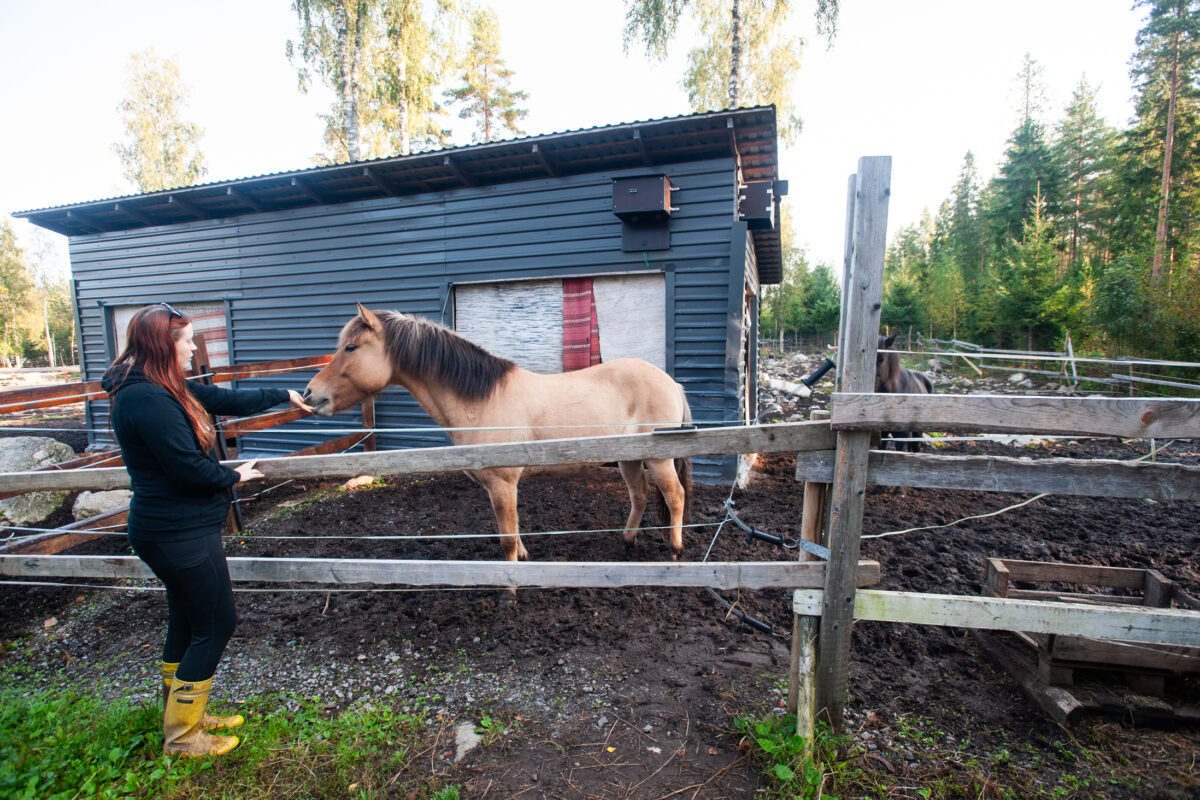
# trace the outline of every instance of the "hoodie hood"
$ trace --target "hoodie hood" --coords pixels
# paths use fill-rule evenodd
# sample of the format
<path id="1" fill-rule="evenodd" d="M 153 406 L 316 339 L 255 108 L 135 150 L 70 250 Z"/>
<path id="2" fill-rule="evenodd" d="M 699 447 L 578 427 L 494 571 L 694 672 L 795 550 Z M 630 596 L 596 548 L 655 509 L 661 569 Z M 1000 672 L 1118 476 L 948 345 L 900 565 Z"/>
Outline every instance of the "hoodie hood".
<path id="1" fill-rule="evenodd" d="M 111 396 L 123 389 L 142 383 L 146 383 L 150 381 L 139 366 L 130 364 L 115 364 L 109 368 L 101 380 L 101 388 Z"/>

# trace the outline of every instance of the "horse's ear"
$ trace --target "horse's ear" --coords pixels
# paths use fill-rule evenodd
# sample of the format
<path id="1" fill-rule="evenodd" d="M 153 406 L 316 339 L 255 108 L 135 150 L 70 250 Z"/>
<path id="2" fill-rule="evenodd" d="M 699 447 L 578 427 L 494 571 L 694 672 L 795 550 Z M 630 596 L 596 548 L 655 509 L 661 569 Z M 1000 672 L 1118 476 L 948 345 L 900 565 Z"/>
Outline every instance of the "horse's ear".
<path id="1" fill-rule="evenodd" d="M 377 332 L 382 329 L 382 324 L 376 315 L 360 303 L 356 303 L 358 310 L 358 315 L 367 326 L 370 329 Z"/>
<path id="2" fill-rule="evenodd" d="M 881 343 L 882 349 L 890 349 L 893 345 L 897 336 L 891 335 L 884 339 Z"/>

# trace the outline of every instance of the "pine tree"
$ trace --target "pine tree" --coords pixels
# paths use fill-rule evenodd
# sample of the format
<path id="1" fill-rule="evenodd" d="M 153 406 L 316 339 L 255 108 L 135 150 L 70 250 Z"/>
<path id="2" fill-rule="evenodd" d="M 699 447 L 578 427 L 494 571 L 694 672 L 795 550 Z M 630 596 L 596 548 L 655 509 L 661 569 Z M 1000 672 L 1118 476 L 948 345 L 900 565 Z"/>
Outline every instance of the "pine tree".
<path id="1" fill-rule="evenodd" d="M 999 309 L 1003 323 L 1014 345 L 1031 350 L 1037 345 L 1049 345 L 1057 330 L 1046 314 L 1045 302 L 1052 296 L 1056 281 L 1055 268 L 1054 229 L 1046 213 L 1046 205 L 1040 193 L 1034 196 L 1030 217 L 1024 221 L 1021 239 L 1013 242 L 1011 254 L 999 269 Z"/>
<path id="2" fill-rule="evenodd" d="M 501 54 L 499 18 L 491 8 L 475 9 L 470 18 L 470 38 L 463 61 L 458 86 L 445 91 L 447 99 L 462 106 L 459 112 L 460 119 L 474 120 L 476 127 L 474 137 L 477 142 L 497 141 L 505 131 L 515 135 L 524 135 L 518 124 L 529 112 L 519 104 L 528 99 L 527 93 L 509 88 L 514 73 L 506 65 Z"/>
<path id="3" fill-rule="evenodd" d="M 1149 123 L 1154 130 L 1154 139 L 1161 135 L 1161 163 L 1153 254 L 1151 264 L 1151 279 L 1158 280 L 1172 244 L 1171 223 L 1172 190 L 1194 171 L 1195 121 L 1198 90 L 1196 84 L 1197 71 L 1200 64 L 1200 8 L 1194 0 L 1141 0 L 1139 5 L 1149 9 L 1148 20 L 1137 36 L 1137 51 L 1132 72 L 1140 91 L 1137 112 L 1140 123 Z"/>
<path id="4" fill-rule="evenodd" d="M 1011 137 L 997 176 L 990 184 L 988 210 L 993 241 L 1000 242 L 1010 241 L 1022 232 L 1024 224 L 1034 207 L 1034 197 L 1040 197 L 1052 211 L 1055 207 L 1060 178 L 1045 136 L 1044 126 L 1036 118 L 1041 109 L 1041 67 L 1027 53 L 1018 78 L 1021 94 L 1018 124 Z"/>
<path id="5" fill-rule="evenodd" d="M 1082 77 L 1075 90 L 1064 119 L 1059 123 L 1053 148 L 1054 158 L 1064 181 L 1063 211 L 1067 219 L 1067 254 L 1066 269 L 1059 271 L 1059 279 L 1063 280 L 1064 272 L 1077 266 L 1081 250 L 1086 252 L 1101 223 L 1109 214 L 1106 200 L 1116 136 L 1115 131 L 1106 124 L 1097 111 L 1096 90 Z"/>
<path id="6" fill-rule="evenodd" d="M 111 145 L 122 164 L 124 176 L 142 193 L 195 184 L 208 171 L 199 144 L 203 134 L 202 128 L 183 119 L 182 115 L 188 94 L 177 65 L 170 59 L 159 59 L 151 49 L 132 56 L 126 97 L 118 106 L 125 132 L 125 140 Z"/>

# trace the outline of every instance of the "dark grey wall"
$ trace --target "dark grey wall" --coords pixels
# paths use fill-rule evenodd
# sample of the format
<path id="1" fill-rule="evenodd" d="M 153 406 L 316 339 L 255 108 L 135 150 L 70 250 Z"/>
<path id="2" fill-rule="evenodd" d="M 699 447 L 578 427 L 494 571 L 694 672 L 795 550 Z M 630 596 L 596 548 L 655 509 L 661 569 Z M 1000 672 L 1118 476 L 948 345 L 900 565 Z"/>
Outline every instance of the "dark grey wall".
<path id="1" fill-rule="evenodd" d="M 725 159 L 660 168 L 601 173 L 265 214 L 71 239 L 71 261 L 78 286 L 84 365 L 88 379 L 99 378 L 112 356 L 101 302 L 112 305 L 228 299 L 231 361 L 240 363 L 332 352 L 340 328 L 353 315 L 356 301 L 451 322 L 449 295 L 454 283 L 660 270 L 667 274 L 668 365 L 676 379 L 685 386 L 696 421 L 738 420 L 737 339 L 727 343 L 726 334 L 743 326 L 741 294 L 749 261 L 745 228 L 735 217 L 735 171 L 731 160 Z M 666 171 L 675 187 L 670 250 L 622 253 L 620 221 L 612 214 L 612 177 Z M 265 433 L 243 439 L 245 453 L 264 455 L 286 452 L 314 442 L 313 428 L 328 431 L 357 426 L 356 414 L 325 420 L 307 420 L 292 433 Z M 405 391 L 391 387 L 377 402 L 376 425 L 381 428 L 423 428 L 433 424 Z M 381 448 L 445 443 L 444 434 L 432 431 L 381 435 Z M 714 481 L 733 476 L 732 458 L 696 462 L 696 479 Z M 241 386 L 268 385 L 302 388 L 312 372 L 243 381 Z M 92 427 L 107 426 L 107 407 L 94 403 Z"/>

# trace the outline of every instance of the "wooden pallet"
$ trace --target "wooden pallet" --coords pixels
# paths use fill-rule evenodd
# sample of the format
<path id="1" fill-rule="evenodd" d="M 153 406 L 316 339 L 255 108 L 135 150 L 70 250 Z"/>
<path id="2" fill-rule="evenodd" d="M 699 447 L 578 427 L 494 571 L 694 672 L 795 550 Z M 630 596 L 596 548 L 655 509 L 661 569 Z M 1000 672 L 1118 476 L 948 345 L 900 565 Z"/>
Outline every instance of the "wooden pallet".
<path id="1" fill-rule="evenodd" d="M 1084 636 L 1023 633 L 1005 634 L 977 631 L 976 639 L 1056 721 L 1065 724 L 1084 711 L 1116 712 L 1143 724 L 1185 721 L 1200 722 L 1200 706 L 1172 706 L 1163 699 L 1168 678 L 1200 673 L 1200 648 L 1099 639 Z M 1135 605 L 1163 608 L 1175 606 L 1200 610 L 1200 602 L 1156 570 L 1010 560 L 989 558 L 982 594 L 998 597 L 1036 599 L 1094 604 Z M 1069 589 L 1017 589 L 1015 582 L 1065 586 Z M 1114 676 L 1122 677 L 1129 690 L 1115 690 L 1096 678 L 1106 677 L 1110 685 Z M 1070 591 L 1085 586 L 1100 587 L 1101 593 Z"/>

